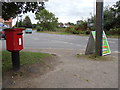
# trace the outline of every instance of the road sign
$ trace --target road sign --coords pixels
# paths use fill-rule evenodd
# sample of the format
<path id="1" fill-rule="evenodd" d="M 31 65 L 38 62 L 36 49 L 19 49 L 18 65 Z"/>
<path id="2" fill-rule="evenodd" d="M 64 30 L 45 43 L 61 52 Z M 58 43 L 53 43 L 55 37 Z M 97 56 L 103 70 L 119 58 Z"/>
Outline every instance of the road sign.
<path id="1" fill-rule="evenodd" d="M 85 54 L 91 54 L 95 53 L 95 47 L 96 35 L 96 31 L 92 31 L 90 35 L 88 43 Z M 107 39 L 105 32 L 103 30 L 103 34 L 102 38 L 103 36 L 102 45 L 102 55 L 106 55 L 111 54 L 111 52 Z"/>

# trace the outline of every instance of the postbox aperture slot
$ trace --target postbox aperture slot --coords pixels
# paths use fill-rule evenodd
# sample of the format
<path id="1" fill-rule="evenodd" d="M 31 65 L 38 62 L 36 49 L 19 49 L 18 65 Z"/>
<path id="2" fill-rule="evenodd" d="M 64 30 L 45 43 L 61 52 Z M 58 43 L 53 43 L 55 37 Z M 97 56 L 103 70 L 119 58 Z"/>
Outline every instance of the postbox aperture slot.
<path id="1" fill-rule="evenodd" d="M 24 33 L 17 33 L 17 35 L 22 35 Z"/>

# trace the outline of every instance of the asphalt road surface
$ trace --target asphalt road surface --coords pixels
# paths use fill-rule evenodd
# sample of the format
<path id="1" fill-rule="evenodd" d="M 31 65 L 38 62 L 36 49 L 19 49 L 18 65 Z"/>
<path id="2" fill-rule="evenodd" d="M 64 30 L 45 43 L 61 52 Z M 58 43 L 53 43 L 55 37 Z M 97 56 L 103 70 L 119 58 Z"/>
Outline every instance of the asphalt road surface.
<path id="1" fill-rule="evenodd" d="M 60 49 L 69 49 L 82 50 L 86 51 L 84 50 L 86 49 L 89 37 L 84 36 L 68 35 L 60 35 L 52 34 L 42 33 L 38 33 L 34 31 L 33 34 L 24 34 L 24 43 L 25 49 L 41 49 L 46 48 L 50 49 L 54 48 L 57 49 L 55 48 Z M 108 43 L 109 41 L 110 48 L 113 54 L 114 53 L 118 53 L 118 39 L 108 38 Z"/>

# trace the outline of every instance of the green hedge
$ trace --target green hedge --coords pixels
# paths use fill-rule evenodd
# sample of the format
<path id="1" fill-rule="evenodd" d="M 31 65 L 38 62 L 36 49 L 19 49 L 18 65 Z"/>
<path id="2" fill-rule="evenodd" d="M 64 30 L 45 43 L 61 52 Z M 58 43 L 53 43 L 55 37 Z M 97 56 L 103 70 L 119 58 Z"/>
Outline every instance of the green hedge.
<path id="1" fill-rule="evenodd" d="M 66 29 L 66 33 L 67 32 L 74 34 L 84 34 L 89 35 L 90 33 L 90 31 L 88 30 L 84 31 L 80 30 L 82 31 L 78 30 L 77 30 L 73 27 L 69 27 Z"/>
<path id="2" fill-rule="evenodd" d="M 43 31 L 42 27 L 38 26 L 36 26 L 37 31 Z"/>
<path id="3" fill-rule="evenodd" d="M 107 35 L 120 35 L 120 28 L 116 28 L 115 29 L 111 29 L 105 33 L 109 34 Z"/>

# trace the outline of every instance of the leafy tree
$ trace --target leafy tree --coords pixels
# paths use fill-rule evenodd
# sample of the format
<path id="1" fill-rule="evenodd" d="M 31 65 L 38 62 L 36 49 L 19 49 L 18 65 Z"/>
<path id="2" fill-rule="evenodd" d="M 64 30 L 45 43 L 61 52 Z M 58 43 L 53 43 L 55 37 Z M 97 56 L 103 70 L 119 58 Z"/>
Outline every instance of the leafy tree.
<path id="1" fill-rule="evenodd" d="M 111 7 L 112 12 L 115 14 L 115 28 L 120 28 L 120 0 L 118 1 L 117 1 L 115 5 L 112 6 L 114 7 Z"/>
<path id="2" fill-rule="evenodd" d="M 80 20 L 79 24 L 76 25 L 76 30 L 79 31 L 86 31 L 87 29 L 87 22 L 85 21 Z"/>
<path id="3" fill-rule="evenodd" d="M 41 12 L 41 10 L 39 11 L 35 14 L 36 18 L 37 19 L 39 24 L 43 29 L 44 30 L 54 31 L 58 24 L 58 18 L 56 18 L 54 14 L 45 9 L 44 8 Z"/>
<path id="4" fill-rule="evenodd" d="M 104 11 L 104 28 L 107 32 L 108 31 L 111 29 L 109 28 L 113 28 L 115 24 L 114 19 L 115 21 L 115 15 L 110 8 L 107 7 Z"/>
<path id="5" fill-rule="evenodd" d="M 32 24 L 32 27 L 35 28 L 37 27 L 37 24 Z"/>
<path id="6" fill-rule="evenodd" d="M 26 16 L 24 20 L 23 21 L 24 27 L 28 28 L 32 28 L 32 24 L 30 19 L 29 16 Z"/>
<path id="7" fill-rule="evenodd" d="M 15 25 L 15 27 L 23 27 L 23 23 L 21 19 L 18 23 L 18 20 Z"/>
<path id="8" fill-rule="evenodd" d="M 33 13 L 37 11 L 39 8 L 39 10 L 42 9 L 40 10 L 44 9 L 44 2 L 49 0 L 42 0 L 42 2 L 37 3 L 39 2 L 6 2 L 3 0 L 5 2 L 0 3 L 2 4 L 2 18 L 5 20 L 7 20 L 11 18 L 11 17 L 14 18 L 19 14 L 24 13 L 26 13 L 32 11 Z M 8 0 L 11 1 L 13 0 Z"/>
<path id="9" fill-rule="evenodd" d="M 68 22 L 69 25 L 74 25 L 74 23 Z"/>
<path id="10" fill-rule="evenodd" d="M 117 1 L 116 4 L 111 7 L 107 7 L 109 6 L 105 7 L 104 12 L 104 30 L 107 31 L 108 31 L 113 28 L 120 28 L 120 1 Z M 90 17 L 88 21 L 89 25 L 90 23 L 94 23 L 94 26 L 92 27 L 95 27 L 96 16 L 91 16 L 91 19 Z"/>

